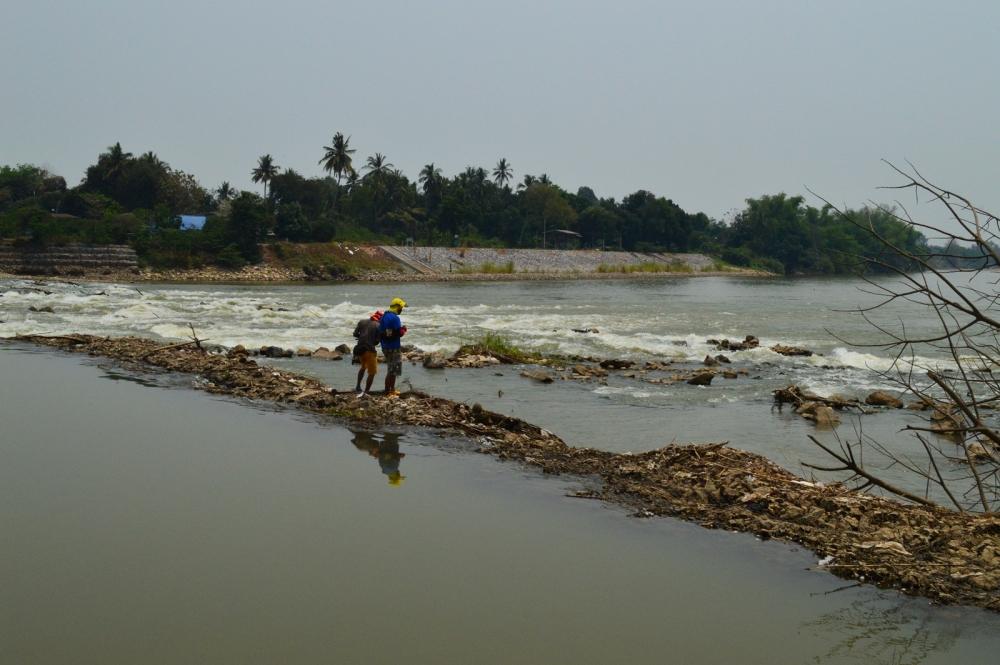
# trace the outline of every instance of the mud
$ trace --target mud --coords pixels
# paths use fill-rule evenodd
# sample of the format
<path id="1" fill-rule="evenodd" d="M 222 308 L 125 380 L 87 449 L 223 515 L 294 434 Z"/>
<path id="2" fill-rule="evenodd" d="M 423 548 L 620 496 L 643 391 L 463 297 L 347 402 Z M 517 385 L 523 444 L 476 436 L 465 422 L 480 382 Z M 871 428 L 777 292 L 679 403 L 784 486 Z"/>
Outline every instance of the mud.
<path id="1" fill-rule="evenodd" d="M 673 445 L 640 454 L 621 454 L 570 446 L 552 433 L 518 419 L 414 391 L 394 399 L 376 396 L 360 400 L 352 393 L 337 393 L 315 379 L 259 365 L 244 353 L 208 354 L 192 343 L 166 345 L 140 338 L 100 338 L 83 335 L 23 337 L 19 340 L 115 360 L 137 370 L 164 370 L 195 375 L 195 386 L 209 392 L 280 403 L 370 427 L 404 424 L 469 435 L 482 452 L 535 467 L 547 473 L 584 477 L 588 489 L 576 495 L 630 507 L 638 517 L 672 516 L 700 523 L 707 528 L 724 528 L 799 543 L 821 557 L 818 565 L 836 575 L 903 591 L 942 603 L 974 605 L 1000 612 L 1000 516 L 956 513 L 853 492 L 841 484 L 809 482 L 758 455 L 728 447 L 727 443 Z"/>

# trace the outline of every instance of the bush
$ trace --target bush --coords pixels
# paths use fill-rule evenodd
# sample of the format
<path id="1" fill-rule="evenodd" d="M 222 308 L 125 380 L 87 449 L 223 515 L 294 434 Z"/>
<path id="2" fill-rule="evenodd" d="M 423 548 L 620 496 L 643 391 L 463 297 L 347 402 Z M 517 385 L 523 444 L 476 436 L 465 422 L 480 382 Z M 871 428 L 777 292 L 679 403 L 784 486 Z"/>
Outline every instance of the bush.
<path id="1" fill-rule="evenodd" d="M 242 254 L 239 247 L 234 243 L 228 245 L 215 257 L 215 264 L 222 268 L 235 270 L 243 267 L 247 263 Z"/>

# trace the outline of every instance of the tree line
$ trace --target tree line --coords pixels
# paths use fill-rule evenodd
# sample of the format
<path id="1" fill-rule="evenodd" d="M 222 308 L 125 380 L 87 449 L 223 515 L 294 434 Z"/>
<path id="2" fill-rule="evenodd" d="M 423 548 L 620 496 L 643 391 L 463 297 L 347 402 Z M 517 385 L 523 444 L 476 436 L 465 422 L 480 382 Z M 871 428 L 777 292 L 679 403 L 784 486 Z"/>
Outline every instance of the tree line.
<path id="1" fill-rule="evenodd" d="M 926 239 L 887 210 L 867 207 L 845 213 L 805 204 L 803 197 L 779 193 L 746 200 L 746 207 L 726 222 L 683 210 L 675 201 L 641 189 L 620 199 L 598 197 L 589 186 L 568 192 L 544 174 L 516 176 L 512 163 L 503 157 L 491 168 L 471 166 L 450 177 L 432 162 L 425 165 L 413 181 L 379 151 L 358 162 L 350 137 L 338 132 L 322 149 L 318 163 L 325 175 L 307 176 L 264 153 L 250 170 L 251 181 L 261 185 L 261 193 L 240 191 L 227 182 L 206 190 L 192 174 L 173 168 L 150 151 L 136 156 L 116 143 L 100 154 L 77 186 L 69 187 L 63 178 L 34 165 L 0 166 L 0 240 L 40 245 L 68 242 L 130 243 L 144 261 L 156 266 L 194 267 L 210 263 L 231 267 L 260 260 L 260 244 L 273 241 L 324 242 L 336 239 L 357 242 L 513 247 L 566 246 L 646 252 L 705 252 L 736 266 L 755 267 L 786 274 L 836 274 L 858 270 L 867 256 L 887 258 L 884 244 L 873 237 L 870 227 L 908 251 L 919 253 L 926 245 Z M 181 214 L 205 215 L 208 219 L 202 231 L 180 231 Z"/>

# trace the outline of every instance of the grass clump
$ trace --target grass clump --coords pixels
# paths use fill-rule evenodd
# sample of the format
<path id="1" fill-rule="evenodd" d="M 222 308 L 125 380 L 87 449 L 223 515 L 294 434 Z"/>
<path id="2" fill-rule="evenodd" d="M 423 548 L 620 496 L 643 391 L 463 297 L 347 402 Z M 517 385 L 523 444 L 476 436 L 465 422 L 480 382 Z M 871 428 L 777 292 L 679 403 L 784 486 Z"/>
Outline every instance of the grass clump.
<path id="1" fill-rule="evenodd" d="M 462 266 L 456 271 L 461 274 L 511 274 L 515 272 L 513 260 L 501 264 L 497 264 L 492 262 L 487 262 L 483 263 L 478 266 Z"/>
<path id="2" fill-rule="evenodd" d="M 689 265 L 680 261 L 673 261 L 669 263 L 664 263 L 648 261 L 637 264 L 616 264 L 601 263 L 597 269 L 597 273 L 620 273 L 624 274 L 641 273 L 693 273 L 694 269 Z"/>

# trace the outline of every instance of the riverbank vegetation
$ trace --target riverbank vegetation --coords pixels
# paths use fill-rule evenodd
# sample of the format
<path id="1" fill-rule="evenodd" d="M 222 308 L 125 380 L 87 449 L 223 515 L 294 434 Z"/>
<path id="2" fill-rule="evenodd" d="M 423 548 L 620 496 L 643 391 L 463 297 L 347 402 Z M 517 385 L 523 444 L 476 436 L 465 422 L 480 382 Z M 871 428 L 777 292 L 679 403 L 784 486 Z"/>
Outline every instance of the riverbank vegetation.
<path id="1" fill-rule="evenodd" d="M 76 186 L 40 167 L 28 164 L 0 167 L 0 241 L 42 246 L 71 242 L 131 244 L 147 266 L 193 268 L 210 265 L 232 268 L 261 261 L 261 246 L 274 242 L 327 243 L 333 240 L 363 243 L 487 246 L 502 247 L 575 247 L 650 252 L 697 252 L 709 254 L 733 266 L 760 269 L 781 274 L 838 274 L 862 270 L 865 258 L 875 258 L 874 270 L 907 267 L 901 254 L 886 251 L 871 230 L 912 255 L 927 253 L 925 237 L 884 208 L 870 207 L 842 211 L 807 205 L 803 197 L 779 193 L 746 200 L 746 207 L 727 220 L 717 220 L 699 212 L 688 212 L 671 199 L 641 189 L 619 200 L 599 197 L 590 186 L 571 191 L 554 183 L 546 174 L 515 177 L 514 167 L 503 157 L 492 169 L 472 166 L 450 177 L 430 162 L 411 180 L 378 151 L 361 162 L 349 138 L 338 132 L 323 150 L 319 165 L 326 174 L 312 177 L 282 165 L 269 153 L 247 168 L 262 194 L 236 190 L 226 181 L 209 190 L 192 175 L 167 164 L 150 151 L 136 156 L 116 143 L 99 155 Z M 181 230 L 182 214 L 206 218 L 200 229 Z"/>

